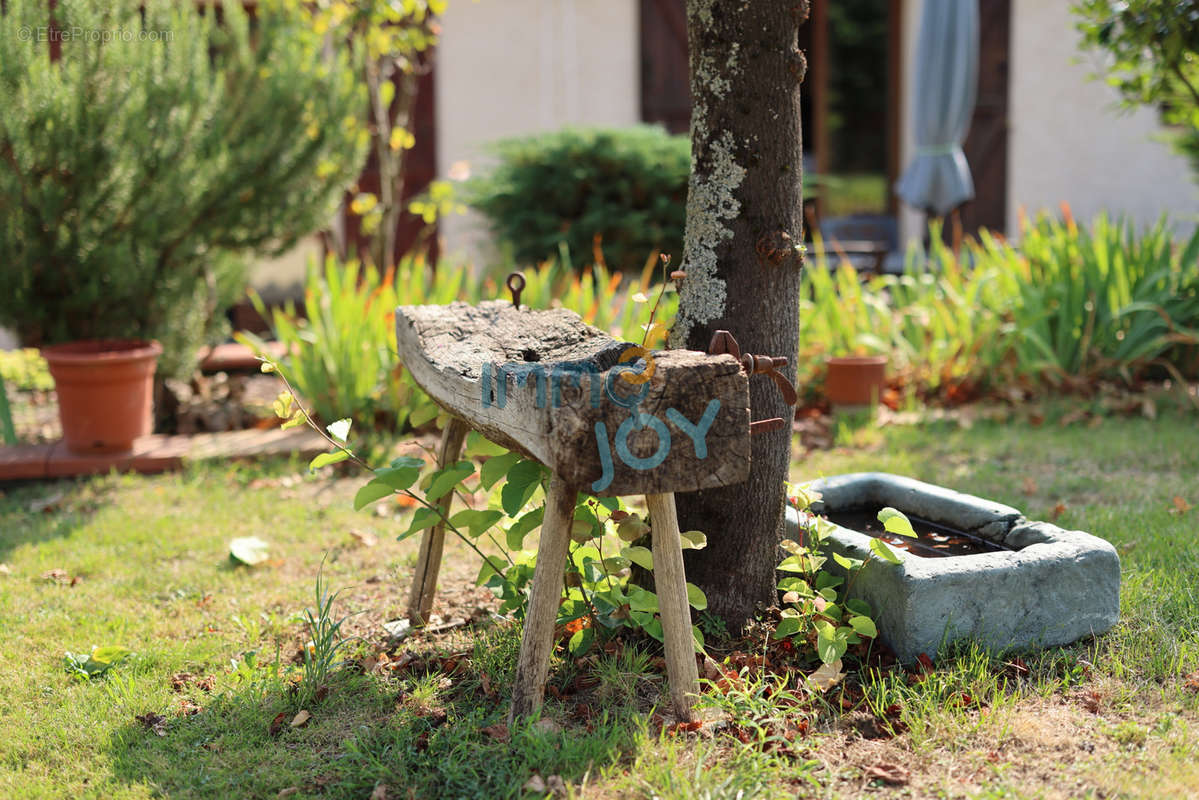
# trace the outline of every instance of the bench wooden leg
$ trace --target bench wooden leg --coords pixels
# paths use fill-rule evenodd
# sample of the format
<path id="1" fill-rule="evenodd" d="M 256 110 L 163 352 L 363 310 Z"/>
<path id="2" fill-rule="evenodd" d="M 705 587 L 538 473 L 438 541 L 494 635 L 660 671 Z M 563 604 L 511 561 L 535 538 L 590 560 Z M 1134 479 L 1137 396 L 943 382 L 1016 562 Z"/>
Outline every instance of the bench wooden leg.
<path id="1" fill-rule="evenodd" d="M 670 493 L 646 495 L 652 531 L 653 573 L 663 629 L 667 668 L 671 697 L 675 712 L 681 721 L 692 720 L 692 698 L 697 690 L 698 675 L 682 555 L 681 540 L 674 495 Z"/>
<path id="2" fill-rule="evenodd" d="M 541 707 L 554 640 L 554 631 L 564 580 L 564 573 L 578 489 L 555 475 L 549 485 L 536 563 L 519 658 L 514 680 L 512 704 L 508 719 L 510 723 L 517 718 L 534 714 Z"/>
<path id="3" fill-rule="evenodd" d="M 408 604 L 408 620 L 412 626 L 418 627 L 427 623 L 433 605 L 443 553 L 445 534 L 445 522 L 441 522 L 424 531 Z M 442 434 L 438 455 L 438 466 L 443 467 L 458 460 L 468 429 L 466 422 L 452 416 Z M 453 495 L 451 491 L 437 502 L 442 515 L 448 515 Z"/>

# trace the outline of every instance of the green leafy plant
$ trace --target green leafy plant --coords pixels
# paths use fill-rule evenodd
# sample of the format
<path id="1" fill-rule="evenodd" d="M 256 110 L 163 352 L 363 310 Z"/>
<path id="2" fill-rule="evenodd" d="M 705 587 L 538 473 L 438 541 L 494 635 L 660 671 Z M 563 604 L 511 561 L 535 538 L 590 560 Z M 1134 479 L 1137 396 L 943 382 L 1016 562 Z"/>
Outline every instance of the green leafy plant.
<path id="1" fill-rule="evenodd" d="M 419 77 L 428 72 L 431 63 L 425 54 L 436 44 L 438 28 L 433 18 L 446 10 L 446 0 L 354 0 L 323 0 L 315 4 L 315 27 L 335 41 L 346 40 L 358 43 L 363 48 L 362 76 L 367 92 L 368 109 L 367 128 L 370 132 L 371 152 L 379 173 L 378 193 L 359 192 L 350 203 L 350 210 L 361 217 L 362 232 L 373 236 L 370 261 L 382 270 L 393 265 L 397 255 L 397 231 L 404 209 L 406 155 L 417 143 L 411 124 Z M 435 200 L 411 211 L 431 226 L 442 207 Z M 439 197 L 448 183 L 436 180 L 427 195 Z M 420 242 L 411 252 L 423 252 Z"/>
<path id="2" fill-rule="evenodd" d="M 1087 228 L 1077 225 L 1066 210 L 1061 220 L 1045 216 L 1023 223 L 1019 247 L 984 232 L 957 254 L 942 244 L 940 226 L 930 225 L 930 248 L 922 264 L 911 255 L 904 275 L 863 278 L 847 263 L 832 264 L 819 242 L 805 272 L 801 308 L 800 385 L 819 381 L 818 364 L 827 355 L 887 353 L 894 373 L 926 398 L 950 400 L 1012 383 L 1033 388 L 1084 386 L 1097 379 L 1134 381 L 1156 369 L 1177 374 L 1199 340 L 1199 230 L 1177 244 L 1163 221 L 1145 230 L 1100 214 Z"/>
<path id="3" fill-rule="evenodd" d="M 1088 229 L 1078 226 L 1068 214 L 1062 221 L 1043 216 L 1024 227 L 1019 251 L 991 240 L 982 252 L 1018 275 L 1016 301 L 1011 305 L 1017 372 L 1061 384 L 1070 379 L 1091 379 L 1102 376 L 1132 380 L 1153 365 L 1172 367 L 1164 357 L 1177 345 L 1199 343 L 1199 229 L 1178 248 L 1163 221 L 1139 233 L 1131 221 L 1116 221 L 1101 213 Z"/>
<path id="4" fill-rule="evenodd" d="M 58 30 L 123 31 L 125 36 L 76 36 L 60 43 L 60 57 L 52 61 L 48 39 L 18 34 L 46 29 L 48 8 L 39 0 L 12 0 L 0 14 L 0 214 L 0 284 L 0 323 L 19 331 L 29 345 L 96 338 L 156 338 L 164 343 L 163 372 L 190 372 L 198 345 L 213 333 L 224 308 L 243 289 L 245 256 L 283 252 L 302 236 L 324 226 L 342 192 L 360 170 L 368 131 L 356 119 L 365 99 L 347 50 L 327 47 L 308 10 L 284 0 L 257 3 L 252 24 L 241 2 L 222 3 L 219 15 L 207 4 L 136 0 L 85 0 L 57 5 L 53 13 Z"/>
<path id="5" fill-rule="evenodd" d="M 314 588 L 314 605 L 304 610 L 302 615 L 309 639 L 303 650 L 303 676 L 300 686 L 304 699 L 311 699 L 326 685 L 331 675 L 342 663 L 337 657 L 342 648 L 360 637 L 345 637 L 342 633 L 342 626 L 353 614 L 334 620 L 332 610 L 340 591 L 329 593 L 323 574 L 324 559 L 317 572 Z"/>
<path id="6" fill-rule="evenodd" d="M 421 259 L 405 259 L 395 268 L 381 272 L 353 261 L 341 263 L 330 255 L 321 268 L 310 262 L 304 295 L 304 315 L 299 314 L 293 302 L 269 311 L 260 297 L 251 291 L 250 299 L 259 313 L 270 320 L 273 335 L 286 349 L 287 355 L 276 364 L 319 421 L 327 423 L 346 416 L 358 421 L 363 430 L 394 430 L 424 425 L 437 415 L 436 407 L 397 364 L 394 317 L 397 305 L 423 303 L 446 303 L 471 295 L 460 270 L 439 270 L 436 277 L 430 277 L 427 265 Z M 237 337 L 261 355 L 266 351 L 264 340 L 243 331 Z"/>
<path id="7" fill-rule="evenodd" d="M 1111 59 L 1101 77 L 1119 92 L 1128 107 L 1149 106 L 1158 110 L 1164 122 L 1172 128 L 1175 146 L 1190 159 L 1194 170 L 1199 176 L 1199 2 L 1193 0 L 1083 0 L 1073 5 L 1085 48 L 1102 51 Z"/>
<path id="8" fill-rule="evenodd" d="M 870 543 L 871 555 L 864 559 L 851 558 L 832 551 L 832 559 L 847 574 L 843 576 L 823 568 L 828 560 L 825 544 L 833 524 L 822 518 L 806 513 L 811 505 L 819 499 L 819 494 L 805 487 L 788 486 L 788 493 L 792 503 L 801 514 L 800 540 L 784 540 L 781 545 L 788 554 L 778 566 L 778 571 L 788 573 L 777 586 L 784 594 L 780 621 L 774 633 L 776 639 L 790 639 L 797 644 L 811 646 L 822 663 L 839 667 L 842 658 L 850 647 L 875 638 L 879 634 L 869 604 L 849 596 L 854 581 L 869 561 L 875 558 L 893 564 L 900 564 L 900 558 L 878 538 L 872 538 Z M 896 509 L 888 507 L 879 511 L 878 518 L 888 532 L 911 537 L 916 536 L 907 517 Z"/>
<path id="9" fill-rule="evenodd" d="M 103 675 L 130 655 L 132 651 L 120 646 L 111 645 L 107 646 L 93 647 L 90 653 L 73 653 L 67 652 L 64 657 L 64 667 L 69 674 L 78 679 L 86 681 Z"/>
<path id="10" fill-rule="evenodd" d="M 559 256 L 562 243 L 574 256 L 603 249 L 597 260 L 624 270 L 638 269 L 657 252 L 681 253 L 690 160 L 689 142 L 685 136 L 671 136 L 660 128 L 645 126 L 622 129 L 568 129 L 498 142 L 492 147 L 499 163 L 491 173 L 470 180 L 464 200 L 487 218 L 500 243 L 510 248 L 518 264 L 533 264 Z"/>

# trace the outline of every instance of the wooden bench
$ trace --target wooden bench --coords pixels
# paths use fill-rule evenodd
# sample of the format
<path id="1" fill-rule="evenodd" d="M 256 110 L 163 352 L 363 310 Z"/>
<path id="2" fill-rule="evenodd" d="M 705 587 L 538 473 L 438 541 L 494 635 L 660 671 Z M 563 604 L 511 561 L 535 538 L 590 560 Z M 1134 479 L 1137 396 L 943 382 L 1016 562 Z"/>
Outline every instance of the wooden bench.
<path id="1" fill-rule="evenodd" d="M 536 712 L 543 699 L 577 493 L 601 496 L 644 494 L 651 518 L 655 584 L 660 608 L 671 697 L 677 716 L 689 720 L 697 672 L 674 496 L 675 491 L 692 491 L 743 482 L 749 474 L 751 432 L 748 383 L 754 357 L 679 350 L 647 352 L 632 343 L 616 341 L 566 309 L 532 310 L 501 300 L 476 305 L 406 306 L 396 310 L 398 355 L 416 382 L 454 418 L 443 432 L 438 455 L 441 466 L 457 460 L 468 429 L 474 429 L 496 443 L 541 462 L 552 470 L 509 719 Z M 444 524 L 425 530 L 409 602 L 408 616 L 414 625 L 424 624 L 431 610 L 444 545 Z M 449 508 L 449 494 L 441 500 L 443 515 Z M 758 358 L 765 373 L 772 360 Z"/>

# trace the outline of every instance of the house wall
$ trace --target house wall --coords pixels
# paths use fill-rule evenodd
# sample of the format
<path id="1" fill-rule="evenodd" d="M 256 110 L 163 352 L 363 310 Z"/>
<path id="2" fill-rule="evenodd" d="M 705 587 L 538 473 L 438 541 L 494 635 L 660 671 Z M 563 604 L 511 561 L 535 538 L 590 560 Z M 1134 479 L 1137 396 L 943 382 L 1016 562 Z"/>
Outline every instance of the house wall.
<path id="1" fill-rule="evenodd" d="M 1067 0 L 1013 0 L 1009 94 L 1007 230 L 1016 234 L 1019 209 L 1057 211 L 1063 201 L 1069 203 L 1076 218 L 1084 221 L 1104 209 L 1148 224 L 1167 212 L 1181 231 L 1194 223 L 1199 206 L 1199 188 L 1187 163 L 1156 137 L 1162 132 L 1156 113 L 1146 108 L 1130 113 L 1117 110 L 1118 96 L 1110 86 L 1089 77 L 1104 66 L 1099 54 L 1081 52 L 1073 15 Z M 912 158 L 912 99 L 915 87 L 912 78 L 921 2 L 905 2 L 903 39 L 904 101 L 901 149 L 905 165 Z M 923 230 L 922 216 L 906 209 L 900 218 L 904 239 L 919 238 Z"/>
<path id="2" fill-rule="evenodd" d="M 638 0 L 454 0 L 442 18 L 442 32 L 436 61 L 437 155 L 439 176 L 450 175 L 453 164 L 467 161 L 474 173 L 488 164 L 483 145 L 500 138 L 572 125 L 623 126 L 639 122 L 639 43 Z M 482 266 L 491 258 L 480 217 L 462 214 L 443 221 L 442 229 L 449 255 L 459 254 Z"/>

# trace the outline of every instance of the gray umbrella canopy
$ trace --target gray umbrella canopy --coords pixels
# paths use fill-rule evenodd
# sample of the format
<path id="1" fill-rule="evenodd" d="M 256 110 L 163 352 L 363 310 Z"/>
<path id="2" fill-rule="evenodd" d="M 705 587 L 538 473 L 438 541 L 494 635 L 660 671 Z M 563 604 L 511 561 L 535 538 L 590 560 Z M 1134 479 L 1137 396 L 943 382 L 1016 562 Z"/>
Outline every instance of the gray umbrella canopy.
<path id="1" fill-rule="evenodd" d="M 977 0 L 924 0 L 915 67 L 915 157 L 895 186 L 898 194 L 907 204 L 941 217 L 975 196 L 970 170 L 961 146 L 967 134 L 976 99 L 978 76 L 979 17 Z"/>

